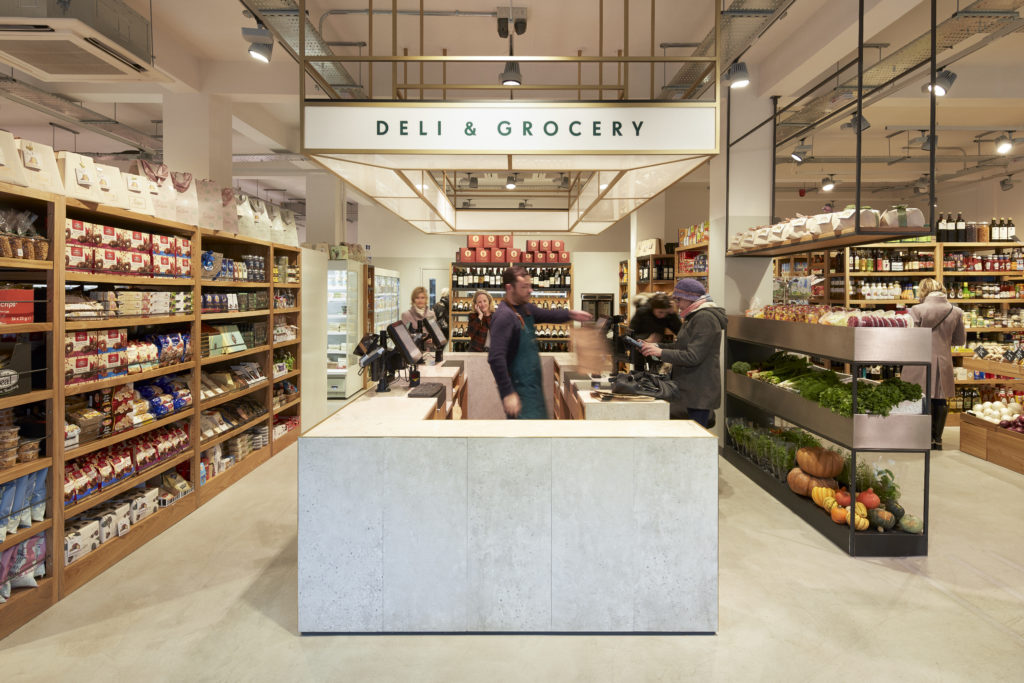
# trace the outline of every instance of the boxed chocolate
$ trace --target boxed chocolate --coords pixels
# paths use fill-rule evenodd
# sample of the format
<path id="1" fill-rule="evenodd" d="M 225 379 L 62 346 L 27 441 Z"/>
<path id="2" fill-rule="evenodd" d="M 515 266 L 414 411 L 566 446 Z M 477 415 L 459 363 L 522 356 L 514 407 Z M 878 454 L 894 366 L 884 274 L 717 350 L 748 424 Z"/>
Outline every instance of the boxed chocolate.
<path id="1" fill-rule="evenodd" d="M 127 255 L 127 261 L 129 269 L 128 272 L 133 275 L 149 275 L 152 271 L 152 256 L 147 253 L 129 252 Z"/>
<path id="2" fill-rule="evenodd" d="M 151 235 L 151 253 L 155 255 L 160 254 L 175 256 L 175 244 L 176 238 L 164 235 Z"/>
<path id="3" fill-rule="evenodd" d="M 540 250 L 540 242 L 537 240 L 528 240 L 526 248 L 524 251 L 532 252 L 536 252 Z"/>
<path id="4" fill-rule="evenodd" d="M 547 253 L 544 251 L 538 251 L 533 253 L 533 261 L 536 263 L 547 263 Z"/>
<path id="5" fill-rule="evenodd" d="M 476 250 L 476 262 L 481 263 L 486 263 L 490 262 L 490 250 L 485 248 L 480 248 Z"/>
<path id="6" fill-rule="evenodd" d="M 534 263 L 534 252 L 530 251 L 522 251 L 520 255 L 521 263 Z"/>
<path id="7" fill-rule="evenodd" d="M 65 265 L 68 270 L 87 271 L 93 269 L 93 247 L 75 244 L 65 244 Z"/>
<path id="8" fill-rule="evenodd" d="M 506 249 L 510 249 L 512 246 L 512 235 L 498 235 L 498 242 L 497 246 Z"/>
<path id="9" fill-rule="evenodd" d="M 138 251 L 150 252 L 151 246 L 151 238 L 150 234 L 138 231 L 130 231 L 128 248 Z"/>
<path id="10" fill-rule="evenodd" d="M 483 236 L 479 235 L 467 235 L 467 247 L 475 249 L 485 246 L 484 243 Z"/>
<path id="11" fill-rule="evenodd" d="M 191 277 L 192 273 L 191 258 L 186 256 L 178 256 L 176 260 L 176 268 L 177 272 L 180 277 Z"/>
<path id="12" fill-rule="evenodd" d="M 468 263 L 477 262 L 476 249 L 472 248 L 464 248 L 460 250 L 460 262 Z"/>
<path id="13" fill-rule="evenodd" d="M 551 251 L 555 251 L 560 252 L 565 250 L 564 240 L 551 240 Z"/>
<path id="14" fill-rule="evenodd" d="M 92 223 L 68 218 L 65 225 L 65 236 L 67 244 L 90 245 L 94 244 L 94 227 Z"/>
<path id="15" fill-rule="evenodd" d="M 168 277 L 172 277 L 176 275 L 177 263 L 177 257 L 172 255 L 158 254 L 152 255 L 152 271 L 155 276 Z"/>
<path id="16" fill-rule="evenodd" d="M 521 250 L 513 248 L 509 248 L 507 251 L 507 261 L 514 263 L 519 263 L 521 260 Z"/>
<path id="17" fill-rule="evenodd" d="M 95 270 L 107 272 L 117 272 L 119 263 L 118 255 L 121 251 L 113 247 L 96 247 L 93 251 L 93 266 Z"/>
<path id="18" fill-rule="evenodd" d="M 120 246 L 118 243 L 118 229 L 112 226 L 96 225 L 95 228 L 95 233 L 98 237 L 98 246 L 115 247 Z"/>
<path id="19" fill-rule="evenodd" d="M 567 250 L 558 252 L 559 259 L 558 259 L 560 263 L 570 263 L 570 254 Z"/>
<path id="20" fill-rule="evenodd" d="M 88 521 L 93 521 L 97 522 L 99 526 L 98 533 L 98 539 L 100 544 L 104 543 L 117 535 L 116 517 L 112 510 L 97 509 L 89 513 Z"/>
<path id="21" fill-rule="evenodd" d="M 83 380 L 91 378 L 94 374 L 96 370 L 98 362 L 98 356 L 94 353 L 75 356 L 65 356 L 65 381 L 70 382 L 76 380 Z"/>
<path id="22" fill-rule="evenodd" d="M 539 251 L 545 252 L 545 253 L 551 250 L 551 240 L 540 240 L 539 245 Z"/>
<path id="23" fill-rule="evenodd" d="M 505 262 L 507 257 L 505 249 L 501 248 L 493 248 L 491 252 L 491 263 L 501 263 Z"/>
<path id="24" fill-rule="evenodd" d="M 65 563 L 70 564 L 99 547 L 100 543 L 99 537 L 100 533 L 98 520 L 81 520 L 68 526 L 66 530 L 64 547 L 65 551 Z"/>
<path id="25" fill-rule="evenodd" d="M 496 235 L 489 234 L 483 236 L 483 246 L 489 249 L 493 249 L 498 246 L 498 236 Z"/>
<path id="26" fill-rule="evenodd" d="M 97 352 L 97 333 L 92 331 L 82 331 L 65 332 L 65 355 L 69 356 L 91 354 Z"/>

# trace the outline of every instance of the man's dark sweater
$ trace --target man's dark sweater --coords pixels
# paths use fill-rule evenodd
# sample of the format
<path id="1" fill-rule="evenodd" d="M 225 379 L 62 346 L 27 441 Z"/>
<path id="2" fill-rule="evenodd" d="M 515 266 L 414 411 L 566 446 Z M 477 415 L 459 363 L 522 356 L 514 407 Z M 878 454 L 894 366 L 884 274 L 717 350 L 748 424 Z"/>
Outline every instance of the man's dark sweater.
<path id="1" fill-rule="evenodd" d="M 519 348 L 521 326 L 517 311 L 521 316 L 531 315 L 536 323 L 564 323 L 570 320 L 568 309 L 542 309 L 530 303 L 525 303 L 515 308 L 503 300 L 496 309 L 491 321 L 491 342 L 488 358 L 489 363 L 502 399 L 515 391 L 511 377 L 510 370 Z"/>

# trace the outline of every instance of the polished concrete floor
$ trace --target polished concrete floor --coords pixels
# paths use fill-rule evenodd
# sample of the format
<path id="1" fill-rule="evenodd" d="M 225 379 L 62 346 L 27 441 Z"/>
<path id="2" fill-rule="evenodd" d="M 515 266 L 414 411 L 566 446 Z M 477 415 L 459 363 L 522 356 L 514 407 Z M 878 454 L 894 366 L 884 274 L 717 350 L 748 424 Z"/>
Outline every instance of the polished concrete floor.
<path id="1" fill-rule="evenodd" d="M 726 463 L 720 460 L 720 630 L 717 636 L 666 637 L 656 636 L 299 636 L 296 631 L 296 453 L 292 447 L 179 524 L 0 643 L 0 681 L 124 680 L 323 681 L 599 681 L 750 680 L 1021 681 L 1024 653 L 1024 477 L 953 450 L 935 453 L 932 469 L 930 554 L 924 558 L 852 560 Z M 956 430 L 948 430 L 947 444 L 956 443 Z"/>

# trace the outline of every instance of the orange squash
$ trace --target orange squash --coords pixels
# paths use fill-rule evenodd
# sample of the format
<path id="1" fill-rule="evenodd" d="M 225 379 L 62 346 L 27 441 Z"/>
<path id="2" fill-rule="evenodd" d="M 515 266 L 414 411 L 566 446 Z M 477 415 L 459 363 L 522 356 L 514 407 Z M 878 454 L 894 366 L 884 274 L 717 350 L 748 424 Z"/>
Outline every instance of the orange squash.
<path id="1" fill-rule="evenodd" d="M 842 471 L 844 464 L 844 457 L 840 454 L 825 448 L 811 447 L 806 447 L 796 450 L 796 462 L 801 469 L 808 474 L 815 477 L 831 478 L 836 476 Z"/>
<path id="2" fill-rule="evenodd" d="M 799 467 L 794 467 L 789 473 L 787 477 L 787 483 L 793 492 L 806 497 L 810 497 L 813 488 L 818 487 L 823 487 L 834 489 L 838 486 L 837 482 L 832 479 L 824 479 L 810 476 Z"/>
<path id="3" fill-rule="evenodd" d="M 837 505 L 831 509 L 830 514 L 832 520 L 838 524 L 846 524 L 848 520 L 848 512 L 847 508 Z"/>

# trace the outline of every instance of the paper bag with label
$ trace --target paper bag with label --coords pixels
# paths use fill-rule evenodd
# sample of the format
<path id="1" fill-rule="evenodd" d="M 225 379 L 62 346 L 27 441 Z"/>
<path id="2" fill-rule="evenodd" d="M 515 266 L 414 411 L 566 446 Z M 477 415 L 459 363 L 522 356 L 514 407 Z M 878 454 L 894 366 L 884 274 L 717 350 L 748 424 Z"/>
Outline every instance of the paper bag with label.
<path id="1" fill-rule="evenodd" d="M 64 194 L 64 189 L 54 153 L 51 147 L 28 140 L 18 138 L 16 142 L 20 151 L 22 164 L 25 171 L 28 187 L 47 192 L 58 194 Z"/>
<path id="2" fill-rule="evenodd" d="M 125 181 L 119 169 L 115 167 L 101 164 L 95 164 L 98 192 L 100 196 L 100 203 L 104 205 L 124 209 L 130 209 Z"/>
<path id="3" fill-rule="evenodd" d="M 213 180 L 200 180 L 195 182 L 198 205 L 198 226 L 214 230 L 223 230 L 223 216 L 221 198 L 221 187 Z"/>
<path id="4" fill-rule="evenodd" d="M 24 187 L 29 185 L 14 136 L 8 131 L 0 130 L 0 181 Z"/>
<path id="5" fill-rule="evenodd" d="M 129 210 L 150 216 L 155 216 L 155 211 L 153 200 L 153 195 L 148 190 L 150 182 L 147 177 L 128 173 L 124 173 L 122 177 L 125 187 L 125 195 Z"/>
<path id="6" fill-rule="evenodd" d="M 177 220 L 175 203 L 176 199 L 176 193 L 170 179 L 170 172 L 166 164 L 154 164 L 144 160 L 136 160 L 130 169 L 134 174 L 139 175 L 147 180 L 142 191 L 150 195 L 153 207 L 153 213 L 155 217 L 173 221 Z"/>
<path id="7" fill-rule="evenodd" d="M 72 152 L 60 151 L 57 155 L 57 160 L 65 190 L 66 196 L 83 201 L 95 203 L 101 202 L 98 180 L 94 161 L 89 157 Z"/>
<path id="8" fill-rule="evenodd" d="M 182 172 L 171 172 L 171 183 L 175 193 L 175 199 L 176 221 L 190 225 L 197 225 L 199 216 L 198 197 L 196 185 L 192 173 Z"/>

